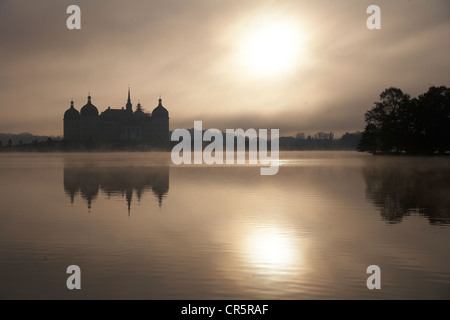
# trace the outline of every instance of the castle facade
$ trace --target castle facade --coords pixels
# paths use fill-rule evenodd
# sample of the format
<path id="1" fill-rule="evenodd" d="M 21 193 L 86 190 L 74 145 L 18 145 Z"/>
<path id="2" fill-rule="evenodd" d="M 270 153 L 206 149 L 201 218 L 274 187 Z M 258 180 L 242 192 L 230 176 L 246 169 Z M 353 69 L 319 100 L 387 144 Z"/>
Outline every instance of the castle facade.
<path id="1" fill-rule="evenodd" d="M 99 114 L 97 107 L 92 104 L 90 95 L 89 94 L 87 104 L 83 106 L 79 112 L 74 106 L 74 102 L 71 100 L 71 106 L 64 114 L 63 124 L 64 128 L 64 141 L 68 143 L 84 143 L 110 145 L 115 146 L 133 144 L 139 144 L 160 147 L 168 146 L 169 140 L 169 114 L 166 108 L 163 107 L 161 97 L 157 107 L 150 113 L 144 112 L 139 102 L 134 112 L 130 96 L 130 91 L 128 88 L 128 97 L 126 105 L 120 109 L 113 109 L 109 107 L 106 110 Z"/>

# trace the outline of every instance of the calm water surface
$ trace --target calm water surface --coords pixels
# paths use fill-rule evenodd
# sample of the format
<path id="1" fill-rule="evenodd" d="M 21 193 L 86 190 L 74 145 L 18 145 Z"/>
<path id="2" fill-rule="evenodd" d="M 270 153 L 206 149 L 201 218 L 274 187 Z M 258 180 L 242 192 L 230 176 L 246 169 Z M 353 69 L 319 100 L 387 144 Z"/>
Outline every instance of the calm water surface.
<path id="1" fill-rule="evenodd" d="M 375 157 L 351 152 L 281 152 L 280 169 L 276 176 L 261 176 L 258 166 L 176 166 L 171 164 L 170 153 L 44 154 L 0 153 L 0 299 L 352 299 L 450 299 L 450 158 Z M 71 291 L 66 288 L 66 267 L 73 264 L 81 267 L 82 290 Z M 368 290 L 366 268 L 374 264 L 381 267 L 381 290 Z"/>

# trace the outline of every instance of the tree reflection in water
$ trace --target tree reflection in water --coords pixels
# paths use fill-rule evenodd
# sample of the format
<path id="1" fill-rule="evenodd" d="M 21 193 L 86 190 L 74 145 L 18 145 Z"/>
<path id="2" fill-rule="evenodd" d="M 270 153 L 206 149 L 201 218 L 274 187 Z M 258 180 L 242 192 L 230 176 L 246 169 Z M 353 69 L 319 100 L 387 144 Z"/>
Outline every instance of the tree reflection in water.
<path id="1" fill-rule="evenodd" d="M 450 224 L 450 170 L 446 167 L 437 169 L 432 167 L 421 166 L 371 167 L 363 168 L 363 172 L 366 183 L 366 195 L 380 210 L 381 215 L 383 219 L 392 224 L 401 222 L 404 216 L 408 216 L 412 213 L 416 212 L 428 218 L 430 224 L 446 225 Z"/>

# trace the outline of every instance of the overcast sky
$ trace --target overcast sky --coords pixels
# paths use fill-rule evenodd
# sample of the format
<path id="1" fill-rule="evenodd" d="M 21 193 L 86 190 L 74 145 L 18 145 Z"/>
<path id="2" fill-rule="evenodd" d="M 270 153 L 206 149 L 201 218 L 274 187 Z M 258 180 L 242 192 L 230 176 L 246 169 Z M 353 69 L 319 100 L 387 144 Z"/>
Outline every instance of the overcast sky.
<path id="1" fill-rule="evenodd" d="M 426 91 L 430 85 L 450 85 L 450 0 L 370 0 L 308 0 L 279 1 L 249 0 L 143 0 L 122 1 L 0 0 L 0 132 L 62 135 L 62 117 L 72 98 L 78 111 L 87 101 L 88 91 L 100 112 L 108 107 L 119 108 L 125 106 L 129 84 L 133 106 L 140 101 L 145 110 L 151 113 L 161 95 L 170 116 L 170 129 L 193 127 L 193 120 L 203 120 L 203 128 L 279 128 L 282 135 L 292 135 L 299 132 L 333 131 L 337 134 L 364 129 L 364 115 L 385 88 L 395 86 L 414 96 Z M 367 7 L 376 3 L 381 9 L 381 30 L 370 30 L 366 27 Z M 81 7 L 81 30 L 68 30 L 66 9 L 71 3 Z M 281 49 L 268 56 L 274 46 Z"/>

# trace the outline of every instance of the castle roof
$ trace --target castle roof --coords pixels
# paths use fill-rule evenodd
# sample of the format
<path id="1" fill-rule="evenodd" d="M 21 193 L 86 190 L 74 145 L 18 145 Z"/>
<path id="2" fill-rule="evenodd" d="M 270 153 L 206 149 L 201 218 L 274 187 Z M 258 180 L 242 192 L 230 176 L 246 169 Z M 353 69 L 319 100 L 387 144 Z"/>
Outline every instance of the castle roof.
<path id="1" fill-rule="evenodd" d="M 98 110 L 91 102 L 91 97 L 89 94 L 88 99 L 88 103 L 84 106 L 81 109 L 81 116 L 98 116 Z"/>
<path id="2" fill-rule="evenodd" d="M 129 117 L 129 113 L 124 109 L 111 109 L 109 106 L 108 109 L 103 112 L 102 112 L 100 116 L 105 119 L 115 120 L 124 119 Z"/>
<path id="3" fill-rule="evenodd" d="M 134 113 L 133 115 L 136 116 L 140 117 L 145 116 L 144 110 L 143 112 L 141 105 L 138 102 L 137 109 Z"/>
<path id="4" fill-rule="evenodd" d="M 162 100 L 160 97 L 158 106 L 152 111 L 152 117 L 161 118 L 169 118 L 169 115 L 167 109 L 162 106 Z"/>
<path id="5" fill-rule="evenodd" d="M 74 107 L 74 103 L 75 102 L 71 101 L 71 106 L 64 114 L 64 120 L 77 119 L 80 115 L 80 113 Z"/>

